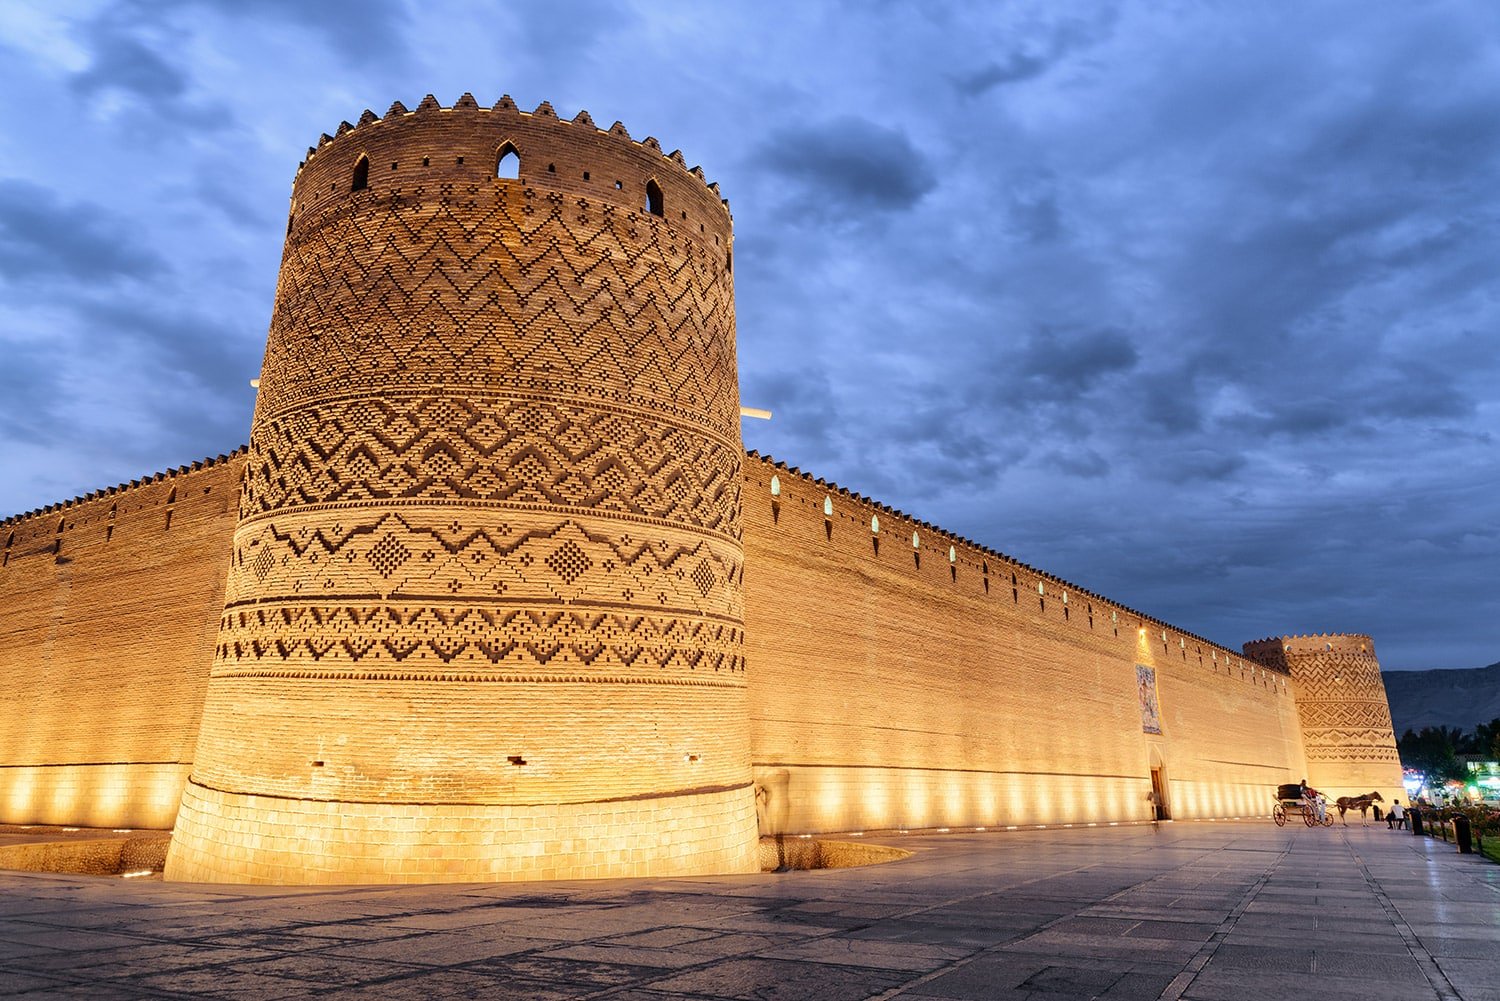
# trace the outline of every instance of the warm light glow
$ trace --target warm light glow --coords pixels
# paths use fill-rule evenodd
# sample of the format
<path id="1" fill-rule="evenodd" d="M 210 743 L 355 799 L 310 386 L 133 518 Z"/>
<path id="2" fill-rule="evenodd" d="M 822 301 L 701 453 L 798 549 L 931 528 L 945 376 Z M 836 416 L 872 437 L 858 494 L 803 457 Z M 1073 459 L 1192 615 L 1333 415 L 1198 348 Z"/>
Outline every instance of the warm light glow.
<path id="1" fill-rule="evenodd" d="M 147 869 L 145 870 L 138 870 L 122 873 L 122 878 L 133 878 L 152 875 L 153 870 Z"/>
<path id="2" fill-rule="evenodd" d="M 766 420 L 772 419 L 772 412 L 767 409 L 741 406 L 740 411 L 740 416 L 745 417 Z M 258 384 L 258 379 L 251 384 Z"/>

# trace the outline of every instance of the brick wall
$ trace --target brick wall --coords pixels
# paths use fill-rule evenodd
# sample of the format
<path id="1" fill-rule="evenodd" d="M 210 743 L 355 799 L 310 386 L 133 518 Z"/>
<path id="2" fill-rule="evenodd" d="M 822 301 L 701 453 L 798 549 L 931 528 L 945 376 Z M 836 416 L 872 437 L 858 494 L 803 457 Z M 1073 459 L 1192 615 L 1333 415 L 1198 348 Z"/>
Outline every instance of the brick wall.
<path id="1" fill-rule="evenodd" d="M 216 606 L 221 605 L 243 455 L 235 454 L 0 523 L 3 563 L 0 574 L 0 704 L 0 823 L 170 828 L 194 751 L 216 631 Z"/>
<path id="2" fill-rule="evenodd" d="M 876 829 L 1103 822 L 1147 819 L 1151 767 L 1162 768 L 1171 813 L 1178 818 L 1256 815 L 1268 811 L 1273 785 L 1301 777 L 1302 756 L 1296 711 L 1285 675 L 940 530 L 753 454 L 745 467 L 746 624 L 752 743 L 764 825 L 791 834 Z M 1139 707 L 1137 664 L 1155 670 L 1162 734 L 1145 734 Z"/>

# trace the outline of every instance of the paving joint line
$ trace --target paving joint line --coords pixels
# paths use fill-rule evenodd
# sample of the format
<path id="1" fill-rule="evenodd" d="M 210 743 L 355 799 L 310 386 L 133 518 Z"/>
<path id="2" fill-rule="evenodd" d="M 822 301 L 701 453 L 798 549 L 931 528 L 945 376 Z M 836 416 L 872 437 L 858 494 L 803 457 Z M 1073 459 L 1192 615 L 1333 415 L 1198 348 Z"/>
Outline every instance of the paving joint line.
<path id="1" fill-rule="evenodd" d="M 1222 945 L 1241 917 L 1263 889 L 1291 851 L 1291 842 L 1288 841 L 1275 860 L 1245 892 L 1215 930 L 1184 967 L 1171 981 L 1158 997 L 1158 1001 L 1179 1001 L 1187 991 L 1217 950 Z"/>
<path id="2" fill-rule="evenodd" d="M 664 970 L 660 976 L 634 983 L 615 985 L 594 993 L 583 995 L 582 1001 L 598 1001 L 628 991 L 649 990 L 652 984 L 686 973 L 708 969 L 728 959 L 755 958 L 765 948 L 760 947 L 705 960 L 701 963 Z M 804 936 L 803 942 L 817 942 L 870 927 L 878 921 L 903 919 L 956 904 L 993 895 L 997 890 L 989 889 L 958 896 L 933 904 L 911 907 L 879 919 L 845 928 L 831 928 L 821 934 Z M 939 975 L 964 966 L 992 950 L 1015 941 L 1019 936 L 1012 937 L 917 978 L 898 985 L 885 992 L 870 996 L 866 1001 L 883 1001 Z M 1001 888 L 1006 891 L 1061 876 L 1085 872 L 1102 864 L 1097 862 L 1038 876 Z M 1072 915 L 1070 911 L 1024 934 L 1034 934 Z M 811 960 L 780 960 L 786 962 L 815 962 Z M 1116 895 L 1127 892 L 1134 886 L 1119 890 Z M 883 970 L 892 973 L 913 972 L 897 970 Z"/>
<path id="3" fill-rule="evenodd" d="M 1358 851 L 1344 836 L 1346 844 L 1367 885 L 1402 938 L 1408 950 L 1441 1001 L 1462 1001 L 1462 996 L 1453 986 L 1430 953 L 1421 943 L 1380 883 L 1376 880 Z"/>
<path id="4" fill-rule="evenodd" d="M 1026 938 L 1047 930 L 1064 921 L 1078 916 L 1078 911 L 1073 911 L 1059 916 L 1023 933 L 1005 939 L 937 970 L 932 971 L 880 994 L 873 995 L 866 1001 L 888 1001 L 916 987 L 962 968 L 982 958 L 1002 952 L 1004 948 Z M 1089 905 L 1085 910 L 1100 906 L 1149 884 L 1167 875 L 1176 873 L 1202 859 L 1201 853 L 1198 858 L 1180 864 L 1117 891 Z M 1022 886 L 1061 875 L 1085 871 L 1104 863 L 1092 863 L 1085 866 L 1025 881 L 1015 885 Z M 927 907 L 914 911 L 918 913 Z"/>

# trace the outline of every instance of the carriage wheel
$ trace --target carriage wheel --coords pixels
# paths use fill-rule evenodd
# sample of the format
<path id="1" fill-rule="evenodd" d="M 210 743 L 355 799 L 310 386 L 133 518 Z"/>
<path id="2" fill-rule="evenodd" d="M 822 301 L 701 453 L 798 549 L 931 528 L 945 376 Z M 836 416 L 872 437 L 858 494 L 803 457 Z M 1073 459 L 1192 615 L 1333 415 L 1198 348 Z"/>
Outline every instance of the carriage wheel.
<path id="1" fill-rule="evenodd" d="M 1331 815 L 1325 814 L 1322 824 L 1325 827 L 1331 827 L 1333 824 L 1333 820 Z"/>
<path id="2" fill-rule="evenodd" d="M 1278 827 L 1284 827 L 1287 822 L 1287 817 L 1285 809 L 1279 802 L 1273 807 L 1273 819 Z"/>
<path id="3" fill-rule="evenodd" d="M 1312 828 L 1318 824 L 1317 816 L 1314 810 L 1304 807 L 1303 810 L 1303 819 L 1306 826 Z"/>

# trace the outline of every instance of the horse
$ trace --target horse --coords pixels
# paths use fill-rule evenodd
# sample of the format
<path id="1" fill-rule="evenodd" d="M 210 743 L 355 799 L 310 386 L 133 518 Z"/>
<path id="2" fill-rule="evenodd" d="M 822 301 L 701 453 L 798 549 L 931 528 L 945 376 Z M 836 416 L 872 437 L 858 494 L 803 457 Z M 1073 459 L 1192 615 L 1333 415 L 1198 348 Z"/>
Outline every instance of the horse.
<path id="1" fill-rule="evenodd" d="M 1361 812 L 1362 822 L 1367 825 L 1367 814 L 1370 806 L 1375 802 L 1383 802 L 1383 798 L 1377 790 L 1355 797 L 1339 797 L 1336 802 L 1341 821 L 1347 826 L 1345 815 L 1348 810 L 1357 809 Z"/>

